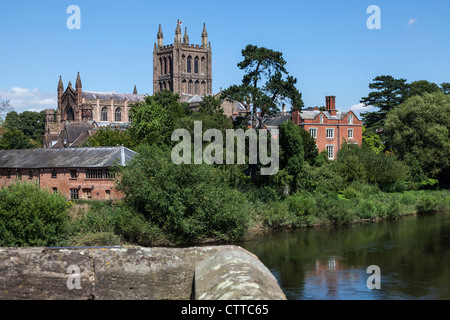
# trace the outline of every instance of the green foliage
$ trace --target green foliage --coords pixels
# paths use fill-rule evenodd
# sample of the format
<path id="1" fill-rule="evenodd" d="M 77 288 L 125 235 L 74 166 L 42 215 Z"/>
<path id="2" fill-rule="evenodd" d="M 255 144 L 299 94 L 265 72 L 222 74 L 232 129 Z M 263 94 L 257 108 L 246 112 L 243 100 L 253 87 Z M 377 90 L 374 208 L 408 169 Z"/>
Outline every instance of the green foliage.
<path id="1" fill-rule="evenodd" d="M 286 171 L 292 178 L 291 188 L 292 192 L 297 191 L 300 185 L 300 177 L 302 170 L 304 159 L 304 150 L 301 130 L 303 129 L 294 124 L 292 121 L 288 121 L 279 126 L 279 132 L 280 140 L 279 138 L 280 154 L 280 170 L 286 169 Z"/>
<path id="2" fill-rule="evenodd" d="M 130 132 L 126 130 L 120 130 L 115 128 L 111 128 L 105 127 L 107 128 L 101 128 L 96 131 L 95 135 L 89 138 L 86 142 L 84 146 L 87 147 L 95 147 L 118 146 L 124 146 L 131 149 L 135 147 L 136 142 L 130 134 Z"/>
<path id="3" fill-rule="evenodd" d="M 373 150 L 376 154 L 383 152 L 384 148 L 384 146 L 381 140 L 381 137 L 372 130 L 367 130 L 365 126 L 363 126 L 362 139 L 362 146 L 365 148 L 369 148 Z"/>
<path id="4" fill-rule="evenodd" d="M 150 144 L 157 143 L 160 145 L 165 145 L 169 144 L 174 127 L 174 115 L 159 104 L 157 102 L 153 97 L 147 96 L 144 101 L 136 104 L 131 108 L 130 112 L 132 119 L 131 127 L 128 129 L 130 135 L 140 143 L 146 143 Z"/>
<path id="5" fill-rule="evenodd" d="M 386 133 L 394 150 L 404 162 L 412 168 L 412 175 L 415 181 L 419 182 L 427 177 L 439 179 L 442 184 L 448 179 L 450 164 L 450 117 L 446 116 L 450 113 L 450 97 L 439 92 L 435 93 L 412 97 L 389 113 L 386 122 Z"/>
<path id="6" fill-rule="evenodd" d="M 42 146 L 45 128 L 45 111 L 38 112 L 26 111 L 19 114 L 15 111 L 11 111 L 6 116 L 4 125 L 11 131 L 15 138 L 9 139 L 10 149 L 18 149 L 38 147 Z"/>
<path id="7" fill-rule="evenodd" d="M 64 245 L 68 238 L 69 231 L 68 226 L 69 219 L 67 212 L 69 207 L 64 197 L 58 194 L 51 194 L 46 191 L 41 190 L 37 185 L 31 184 L 17 183 L 6 188 L 0 189 L 0 247 L 33 246 L 55 246 Z"/>
<path id="8" fill-rule="evenodd" d="M 252 113 L 252 118 L 253 128 L 258 128 L 258 116 L 262 117 L 266 114 L 274 114 L 279 110 L 279 106 L 286 100 L 295 108 L 303 108 L 303 103 L 301 94 L 296 87 L 297 79 L 291 76 L 287 76 L 288 72 L 285 68 L 286 62 L 281 52 L 276 51 L 262 47 L 252 45 L 248 45 L 242 52 L 244 60 L 238 63 L 238 67 L 245 72 L 241 85 L 235 85 L 231 86 L 222 92 L 222 98 L 242 102 Z M 287 79 L 282 79 L 285 74 Z"/>
<path id="9" fill-rule="evenodd" d="M 23 132 L 18 129 L 14 128 L 4 127 L 3 133 L 0 139 L 0 150 L 26 149 L 31 149 L 37 147 L 30 140 L 26 138 Z"/>
<path id="10" fill-rule="evenodd" d="M 378 111 L 365 113 L 361 114 L 364 123 L 368 129 L 380 128 L 384 127 L 384 123 L 387 113 L 395 107 L 402 103 L 405 99 L 408 91 L 408 86 L 405 79 L 395 79 L 394 77 L 387 75 L 378 76 L 373 79 L 373 83 L 369 84 L 369 88 L 375 90 L 370 92 L 368 96 L 362 98 L 360 102 L 366 105 L 375 107 L 379 109 Z"/>
<path id="11" fill-rule="evenodd" d="M 141 146 L 137 155 L 121 173 L 122 178 L 119 183 L 119 188 L 126 196 L 126 203 L 133 211 L 143 215 L 151 224 L 159 228 L 173 243 L 194 243 L 207 238 L 216 238 L 224 240 L 230 240 L 237 239 L 245 233 L 247 225 L 249 214 L 247 201 L 243 195 L 230 187 L 225 175 L 218 169 L 209 165 L 175 165 L 170 160 L 170 155 L 155 146 Z"/>
<path id="12" fill-rule="evenodd" d="M 392 154 L 378 154 L 370 148 L 361 148 L 357 145 L 351 144 L 343 144 L 338 154 L 338 159 L 336 168 L 338 173 L 344 180 L 347 184 L 353 182 L 365 182 L 373 185 L 377 185 L 380 189 L 387 192 L 400 191 L 404 189 L 406 181 L 408 177 L 408 168 Z"/>

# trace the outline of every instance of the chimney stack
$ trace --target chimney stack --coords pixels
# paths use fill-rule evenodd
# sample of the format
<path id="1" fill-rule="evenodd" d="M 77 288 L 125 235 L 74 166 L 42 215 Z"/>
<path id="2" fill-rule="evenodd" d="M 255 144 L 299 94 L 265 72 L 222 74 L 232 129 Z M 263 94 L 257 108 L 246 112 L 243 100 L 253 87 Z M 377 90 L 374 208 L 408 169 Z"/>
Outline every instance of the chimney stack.
<path id="1" fill-rule="evenodd" d="M 282 114 L 285 115 L 286 113 L 286 106 L 284 103 L 282 106 Z"/>
<path id="2" fill-rule="evenodd" d="M 333 96 L 326 96 L 326 111 L 329 111 L 332 116 L 336 116 L 337 110 L 336 111 L 335 98 L 337 97 Z"/>

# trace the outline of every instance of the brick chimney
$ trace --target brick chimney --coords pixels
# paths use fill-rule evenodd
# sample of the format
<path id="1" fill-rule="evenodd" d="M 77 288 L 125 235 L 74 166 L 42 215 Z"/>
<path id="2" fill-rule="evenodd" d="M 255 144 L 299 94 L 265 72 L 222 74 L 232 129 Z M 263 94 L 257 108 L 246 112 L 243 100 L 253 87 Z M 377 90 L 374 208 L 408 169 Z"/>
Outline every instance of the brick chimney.
<path id="1" fill-rule="evenodd" d="M 335 104 L 335 96 L 326 96 L 326 111 L 329 111 L 331 115 L 332 116 L 336 116 L 337 112 Z"/>
<path id="2" fill-rule="evenodd" d="M 291 118 L 294 123 L 294 124 L 299 125 L 300 123 L 300 111 L 298 110 L 293 110 L 292 113 L 292 118 Z"/>

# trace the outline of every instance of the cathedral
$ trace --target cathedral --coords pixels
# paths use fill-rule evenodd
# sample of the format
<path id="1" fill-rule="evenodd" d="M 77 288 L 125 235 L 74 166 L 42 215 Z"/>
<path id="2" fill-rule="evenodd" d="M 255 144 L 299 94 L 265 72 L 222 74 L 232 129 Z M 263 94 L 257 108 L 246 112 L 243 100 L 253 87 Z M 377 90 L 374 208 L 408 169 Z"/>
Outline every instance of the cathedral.
<path id="1" fill-rule="evenodd" d="M 146 95 L 138 94 L 136 85 L 132 93 L 122 93 L 87 91 L 83 91 L 81 78 L 79 72 L 73 89 L 71 81 L 65 89 L 61 76 L 57 88 L 57 111 L 50 109 L 46 111 L 46 119 L 44 148 L 73 147 L 79 146 L 100 127 L 126 128 L 130 122 L 129 111 L 133 104 L 144 100 Z M 164 38 L 161 25 L 157 34 L 157 41 L 154 45 L 153 58 L 153 94 L 165 90 L 177 93 L 180 97 L 180 102 L 187 102 L 193 110 L 200 104 L 204 95 L 211 95 L 219 97 L 221 93 L 212 94 L 212 52 L 205 23 L 201 36 L 201 44 L 190 44 L 187 27 L 183 36 L 180 21 L 177 22 L 173 44 L 164 45 Z M 224 100 L 221 104 L 225 114 L 231 118 L 248 112 L 241 103 Z"/>

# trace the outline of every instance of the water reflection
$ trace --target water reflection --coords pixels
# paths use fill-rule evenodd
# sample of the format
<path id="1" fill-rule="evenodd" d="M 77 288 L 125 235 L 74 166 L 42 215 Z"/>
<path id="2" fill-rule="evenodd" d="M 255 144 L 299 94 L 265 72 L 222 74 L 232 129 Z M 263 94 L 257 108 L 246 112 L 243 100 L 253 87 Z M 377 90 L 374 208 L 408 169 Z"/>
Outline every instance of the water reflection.
<path id="1" fill-rule="evenodd" d="M 450 212 L 428 216 L 403 218 L 402 220 L 335 228 L 274 233 L 238 244 L 257 255 L 261 260 L 273 273 L 279 282 L 288 299 L 407 299 L 450 299 Z M 369 276 L 366 272 L 369 265 L 378 265 L 381 270 L 381 290 L 371 290 L 367 288 L 366 282 Z"/>

